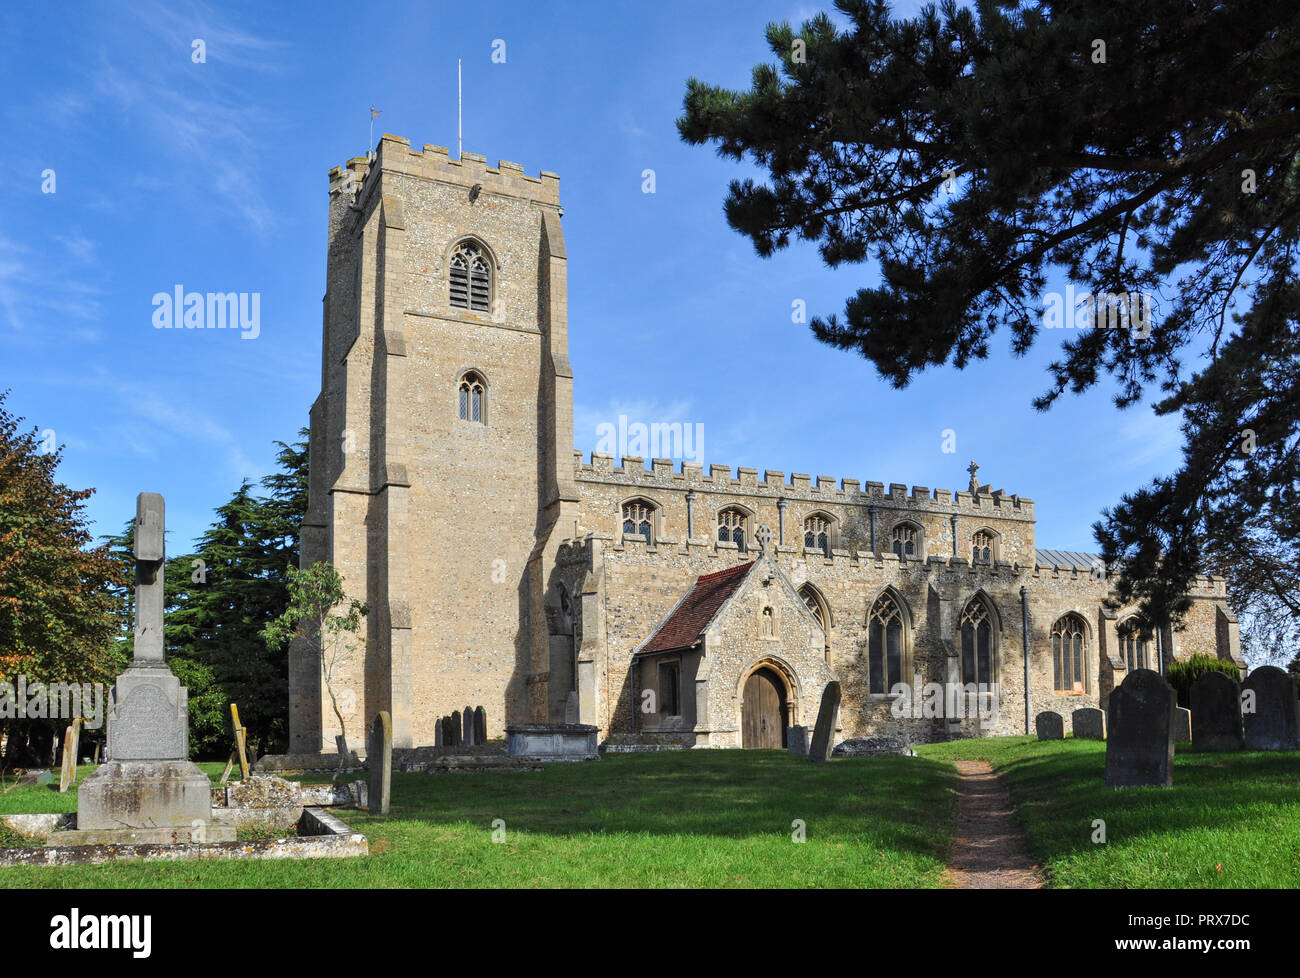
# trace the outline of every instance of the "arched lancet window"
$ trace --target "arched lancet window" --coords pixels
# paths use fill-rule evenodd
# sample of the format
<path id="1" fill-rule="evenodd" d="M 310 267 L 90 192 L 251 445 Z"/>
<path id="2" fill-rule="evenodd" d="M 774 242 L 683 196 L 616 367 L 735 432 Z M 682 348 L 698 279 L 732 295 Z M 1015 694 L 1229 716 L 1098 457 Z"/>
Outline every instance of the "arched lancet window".
<path id="1" fill-rule="evenodd" d="M 745 513 L 735 508 L 727 508 L 718 513 L 718 541 L 723 542 L 734 542 L 740 550 L 744 551 L 746 546 L 746 535 L 747 521 Z"/>
<path id="2" fill-rule="evenodd" d="M 992 563 L 996 558 L 996 541 L 993 533 L 987 530 L 980 530 L 972 536 L 972 563 Z"/>
<path id="3" fill-rule="evenodd" d="M 979 597 L 975 597 L 967 604 L 959 622 L 960 632 L 962 684 L 991 685 L 996 681 L 994 675 L 995 655 L 992 613 L 987 604 Z"/>
<path id="4" fill-rule="evenodd" d="M 484 312 L 490 309 L 491 277 L 490 265 L 480 246 L 473 241 L 465 241 L 458 245 L 450 258 L 450 303 L 452 307 Z"/>
<path id="5" fill-rule="evenodd" d="M 633 500 L 623 505 L 622 509 L 623 527 L 623 538 L 641 537 L 648 543 L 653 543 L 653 525 L 655 506 L 643 500 Z"/>
<path id="6" fill-rule="evenodd" d="M 798 588 L 798 593 L 814 618 L 820 625 L 829 643 L 829 637 L 831 624 L 828 607 L 819 591 L 812 584 L 806 583 Z"/>
<path id="7" fill-rule="evenodd" d="M 462 378 L 459 385 L 458 398 L 458 416 L 462 420 L 480 423 L 485 423 L 486 408 L 485 399 L 486 386 L 482 378 L 475 372 L 468 372 Z"/>
<path id="8" fill-rule="evenodd" d="M 920 547 L 921 535 L 919 527 L 912 523 L 899 523 L 893 528 L 891 536 L 891 546 L 894 553 L 900 557 L 911 557 L 920 555 Z"/>
<path id="9" fill-rule="evenodd" d="M 804 548 L 821 550 L 825 555 L 830 556 L 831 548 L 831 522 L 827 517 L 821 514 L 813 514 L 804 520 Z"/>
<path id="10" fill-rule="evenodd" d="M 887 693 L 897 684 L 902 682 L 903 666 L 903 615 L 896 599 L 889 592 L 880 596 L 873 605 L 868 616 L 868 650 L 869 692 L 874 693 Z"/>
<path id="11" fill-rule="evenodd" d="M 1151 629 L 1145 620 L 1138 616 L 1134 616 L 1121 623 L 1118 629 L 1120 656 L 1127 670 L 1142 669 L 1148 668 L 1150 646 L 1152 638 Z"/>
<path id="12" fill-rule="evenodd" d="M 1057 620 L 1051 631 L 1054 689 L 1059 692 L 1084 692 L 1086 684 L 1085 671 L 1086 657 L 1085 653 L 1087 629 L 1082 619 L 1077 614 L 1069 613 Z"/>

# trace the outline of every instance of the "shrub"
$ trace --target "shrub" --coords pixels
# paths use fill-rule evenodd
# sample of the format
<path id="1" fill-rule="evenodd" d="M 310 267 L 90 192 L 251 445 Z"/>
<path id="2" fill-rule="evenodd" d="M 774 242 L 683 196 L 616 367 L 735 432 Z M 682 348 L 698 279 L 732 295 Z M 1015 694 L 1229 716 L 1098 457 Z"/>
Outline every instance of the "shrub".
<path id="1" fill-rule="evenodd" d="M 1184 660 L 1176 660 L 1170 663 L 1166 672 L 1166 679 L 1177 692 L 1178 705 L 1182 707 L 1190 707 L 1190 687 L 1199 677 L 1212 672 L 1222 672 L 1239 681 L 1241 677 L 1240 671 L 1234 663 L 1205 654 L 1197 653 Z"/>

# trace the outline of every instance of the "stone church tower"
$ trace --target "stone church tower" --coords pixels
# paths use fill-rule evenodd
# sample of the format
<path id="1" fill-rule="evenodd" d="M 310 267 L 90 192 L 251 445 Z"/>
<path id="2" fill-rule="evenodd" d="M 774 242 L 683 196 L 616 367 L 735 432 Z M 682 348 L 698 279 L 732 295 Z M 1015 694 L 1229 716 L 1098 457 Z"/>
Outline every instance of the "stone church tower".
<path id="1" fill-rule="evenodd" d="M 577 510 L 573 460 L 572 376 L 567 349 L 566 259 L 557 174 L 526 175 L 519 165 L 502 161 L 494 168 L 472 153 L 453 160 L 442 146 L 413 151 L 407 140 L 385 135 L 372 159 L 356 158 L 330 172 L 327 287 L 324 296 L 321 393 L 311 409 L 309 507 L 302 533 L 303 567 L 322 559 L 334 562 L 350 595 L 366 602 L 365 645 L 335 660 L 333 685 L 352 746 L 360 746 L 365 723 L 379 710 L 391 711 L 394 747 L 433 744 L 435 717 L 472 705 L 486 707 L 490 736 L 500 736 L 505 725 L 548 717 L 549 640 L 538 585 L 550 572 L 560 536 L 573 535 Z M 291 656 L 291 751 L 333 750 L 337 724 L 317 659 L 300 641 Z M 562 704 L 573 677 L 560 675 L 555 695 Z M 556 661 L 561 673 L 572 666 L 567 652 Z"/>

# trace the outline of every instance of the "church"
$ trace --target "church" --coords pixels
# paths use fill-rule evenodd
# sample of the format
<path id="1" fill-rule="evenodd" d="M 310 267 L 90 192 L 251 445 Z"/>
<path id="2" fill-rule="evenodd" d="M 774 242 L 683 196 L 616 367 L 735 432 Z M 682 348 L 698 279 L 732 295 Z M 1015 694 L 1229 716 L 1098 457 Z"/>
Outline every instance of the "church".
<path id="1" fill-rule="evenodd" d="M 834 740 L 888 735 L 911 743 L 1026 731 L 1041 710 L 1060 713 L 1100 706 L 1129 671 L 1204 652 L 1243 666 L 1237 626 L 1222 579 L 1198 578 L 1190 611 L 1178 626 L 1149 621 L 1116 600 L 1106 569 L 1094 555 L 1039 548 L 1032 499 L 982 482 L 972 462 L 966 489 L 954 491 L 829 476 L 574 451 L 573 371 L 568 356 L 567 261 L 557 174 L 447 151 L 385 134 L 374 153 L 330 170 L 320 395 L 310 409 L 310 499 L 301 537 L 303 566 L 331 560 L 350 594 L 368 605 L 363 642 L 331 663 L 333 691 L 353 738 L 380 709 L 390 711 L 394 747 L 432 746 L 436 719 L 468 704 L 485 706 L 490 738 L 512 725 L 575 722 L 594 726 L 606 747 L 783 747 L 794 725 L 812 726 L 826 684 L 839 682 L 843 699 Z M 300 640 L 290 660 L 290 751 L 332 750 L 338 726 L 318 655 Z M 923 689 L 970 690 L 972 710 L 952 696 L 939 709 Z"/>

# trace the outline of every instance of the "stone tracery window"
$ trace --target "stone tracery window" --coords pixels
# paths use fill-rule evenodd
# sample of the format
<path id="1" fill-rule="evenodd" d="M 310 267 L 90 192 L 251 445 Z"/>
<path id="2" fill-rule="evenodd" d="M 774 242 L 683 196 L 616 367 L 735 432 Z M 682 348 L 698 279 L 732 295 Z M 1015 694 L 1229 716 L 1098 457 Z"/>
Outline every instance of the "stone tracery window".
<path id="1" fill-rule="evenodd" d="M 829 642 L 830 626 L 829 611 L 817 589 L 808 582 L 799 587 L 798 593 L 813 617 L 817 620 Z"/>
<path id="2" fill-rule="evenodd" d="M 892 594 L 887 592 L 879 597 L 873 605 L 868 616 L 868 655 L 869 689 L 870 693 L 887 693 L 897 684 L 902 682 L 903 664 L 903 615 L 898 603 Z"/>
<path id="3" fill-rule="evenodd" d="M 1148 668 L 1148 656 L 1151 638 L 1150 629 L 1145 620 L 1135 616 L 1129 618 L 1118 627 L 1120 657 L 1128 671 Z"/>
<path id="4" fill-rule="evenodd" d="M 1078 615 L 1070 612 L 1057 620 L 1051 631 L 1054 689 L 1059 692 L 1076 693 L 1086 692 L 1085 668 L 1086 626 Z"/>
<path id="5" fill-rule="evenodd" d="M 994 536 L 989 530 L 979 530 L 972 538 L 972 563 L 992 563 L 996 559 L 995 540 Z"/>
<path id="6" fill-rule="evenodd" d="M 992 685 L 995 680 L 993 673 L 995 662 L 993 624 L 991 611 L 981 597 L 977 596 L 967 604 L 959 622 L 961 657 L 962 684 Z"/>
<path id="7" fill-rule="evenodd" d="M 734 508 L 727 508 L 718 513 L 718 541 L 723 542 L 734 542 L 741 551 L 745 550 L 746 546 L 745 536 L 747 526 L 746 513 Z"/>
<path id="8" fill-rule="evenodd" d="M 894 553 L 900 557 L 919 556 L 921 535 L 918 527 L 914 523 L 899 523 L 893 528 L 891 536 L 891 546 Z"/>
<path id="9" fill-rule="evenodd" d="M 450 303 L 452 307 L 482 312 L 490 311 L 491 278 L 490 265 L 480 246 L 472 241 L 465 241 L 458 245 L 450 260 Z"/>
<path id="10" fill-rule="evenodd" d="M 826 556 L 830 556 L 831 548 L 831 521 L 822 514 L 813 514 L 804 520 L 804 548 L 821 550 Z"/>
<path id="11" fill-rule="evenodd" d="M 475 372 L 470 371 L 463 376 L 459 385 L 458 398 L 458 415 L 461 420 L 484 423 L 486 411 L 485 396 L 486 386 L 482 378 Z"/>
<path id="12" fill-rule="evenodd" d="M 622 509 L 623 527 L 623 539 L 638 537 L 643 538 L 647 544 L 653 543 L 653 524 L 655 509 L 653 505 L 643 500 L 633 500 L 623 505 Z"/>

